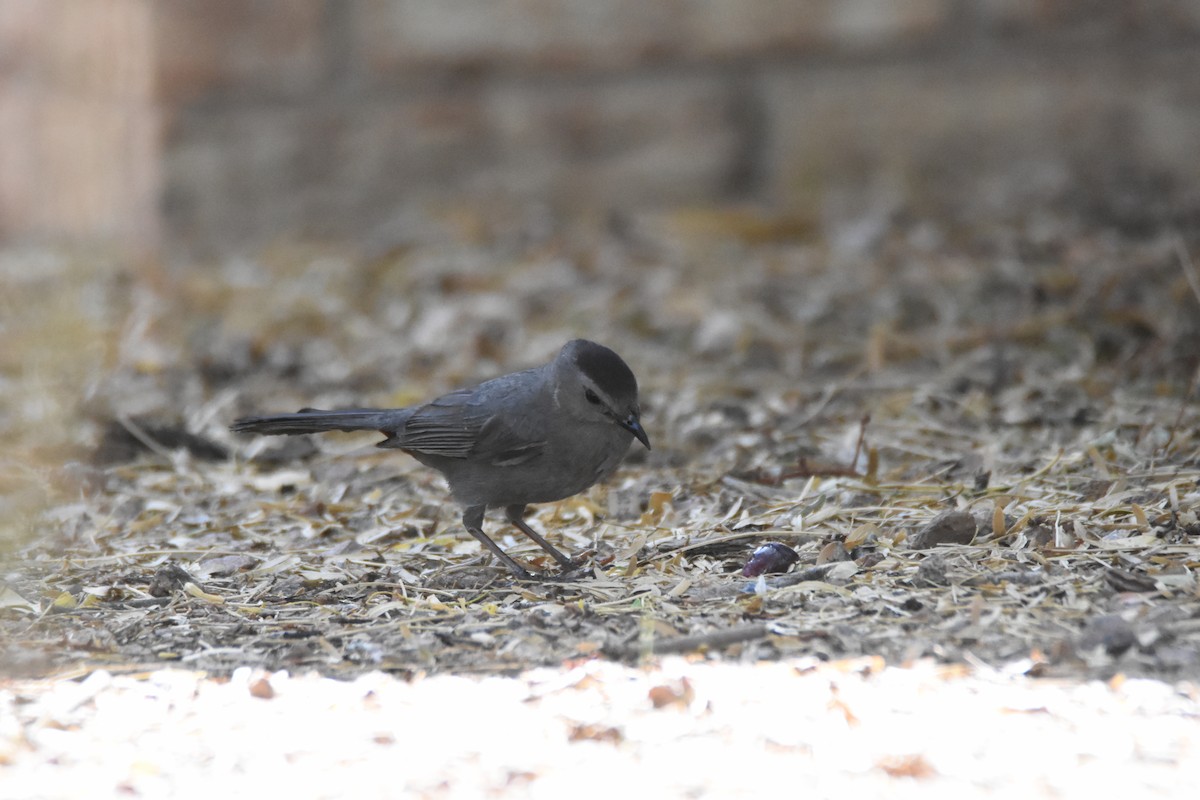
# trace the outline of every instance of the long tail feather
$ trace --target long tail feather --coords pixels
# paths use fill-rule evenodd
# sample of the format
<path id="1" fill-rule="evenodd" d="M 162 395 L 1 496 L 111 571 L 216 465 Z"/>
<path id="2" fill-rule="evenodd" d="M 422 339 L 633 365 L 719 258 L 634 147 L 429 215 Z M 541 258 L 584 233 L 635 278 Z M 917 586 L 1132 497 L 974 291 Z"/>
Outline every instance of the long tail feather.
<path id="1" fill-rule="evenodd" d="M 332 411 L 316 409 L 303 409 L 296 413 L 245 417 L 237 420 L 231 425 L 230 430 L 236 433 L 250 433 L 268 435 L 282 435 L 305 434 L 329 431 L 394 430 L 399 417 L 395 410 L 367 409 L 355 409 Z"/>

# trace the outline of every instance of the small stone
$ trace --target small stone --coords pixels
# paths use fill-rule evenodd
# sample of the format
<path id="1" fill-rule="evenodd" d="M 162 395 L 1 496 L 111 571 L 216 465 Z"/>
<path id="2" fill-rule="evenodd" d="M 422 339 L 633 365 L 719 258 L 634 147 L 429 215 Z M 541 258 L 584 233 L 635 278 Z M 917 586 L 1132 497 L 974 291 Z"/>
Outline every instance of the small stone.
<path id="1" fill-rule="evenodd" d="M 1054 539 L 1054 532 L 1048 527 L 1041 524 L 1034 524 L 1025 532 L 1026 539 L 1030 548 L 1036 550 L 1041 550 L 1053 545 Z"/>
<path id="2" fill-rule="evenodd" d="M 940 544 L 971 544 L 977 532 L 977 522 L 971 514 L 965 511 L 952 510 L 941 513 L 909 539 L 910 547 L 914 549 L 930 549 Z"/>
<path id="3" fill-rule="evenodd" d="M 786 572 L 791 565 L 799 560 L 799 556 L 791 547 L 779 542 L 769 542 L 757 547 L 742 569 L 743 577 L 755 577 L 765 574 Z"/>
<path id="4" fill-rule="evenodd" d="M 1085 651 L 1101 648 L 1111 656 L 1117 656 L 1128 650 L 1136 641 L 1137 637 L 1130 623 L 1120 616 L 1115 614 L 1096 617 L 1089 622 L 1080 636 L 1079 649 Z"/>
<path id="5" fill-rule="evenodd" d="M 930 555 L 921 562 L 914 578 L 914 584 L 920 586 L 947 586 L 948 581 L 944 559 L 939 555 Z"/>
<path id="6" fill-rule="evenodd" d="M 183 588 L 184 585 L 190 582 L 194 582 L 194 578 L 183 568 L 172 562 L 168 562 L 159 568 L 155 573 L 148 587 L 148 593 L 154 597 L 166 597 Z"/>

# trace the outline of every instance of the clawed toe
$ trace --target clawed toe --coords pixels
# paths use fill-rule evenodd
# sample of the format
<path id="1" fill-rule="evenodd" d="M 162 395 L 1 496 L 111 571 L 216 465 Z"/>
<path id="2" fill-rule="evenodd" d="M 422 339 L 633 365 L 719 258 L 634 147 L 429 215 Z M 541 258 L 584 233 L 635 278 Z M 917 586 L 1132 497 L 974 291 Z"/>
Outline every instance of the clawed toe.
<path id="1" fill-rule="evenodd" d="M 548 576 L 548 579 L 558 582 L 573 582 L 589 578 L 594 577 L 594 570 L 590 563 L 573 563 L 571 568 L 565 569 L 559 574 L 552 576 Z"/>
<path id="2" fill-rule="evenodd" d="M 571 568 L 566 568 L 561 572 L 556 574 L 542 573 L 534 573 L 524 569 L 512 570 L 513 576 L 518 580 L 522 581 L 548 583 L 573 582 L 594 577 L 594 571 L 590 564 L 578 564 L 573 562 Z"/>

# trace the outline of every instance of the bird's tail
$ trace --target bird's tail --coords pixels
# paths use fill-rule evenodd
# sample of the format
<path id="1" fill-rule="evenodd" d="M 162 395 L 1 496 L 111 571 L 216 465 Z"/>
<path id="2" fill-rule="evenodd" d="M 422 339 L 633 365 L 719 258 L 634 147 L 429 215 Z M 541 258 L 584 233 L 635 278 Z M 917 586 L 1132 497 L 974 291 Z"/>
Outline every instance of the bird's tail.
<path id="1" fill-rule="evenodd" d="M 235 421 L 229 429 L 236 433 L 250 433 L 268 435 L 282 435 L 305 434 L 336 430 L 343 431 L 376 430 L 386 432 L 394 431 L 404 415 L 394 410 L 371 409 L 325 410 L 307 408 L 295 413 L 244 417 Z"/>

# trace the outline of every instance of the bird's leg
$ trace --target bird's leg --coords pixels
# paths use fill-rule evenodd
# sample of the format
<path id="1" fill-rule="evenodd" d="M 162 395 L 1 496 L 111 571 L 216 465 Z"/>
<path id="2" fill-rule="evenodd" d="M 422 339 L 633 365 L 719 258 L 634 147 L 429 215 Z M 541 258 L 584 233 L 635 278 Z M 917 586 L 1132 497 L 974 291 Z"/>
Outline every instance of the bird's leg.
<path id="1" fill-rule="evenodd" d="M 472 506 L 463 511 L 463 523 L 467 531 L 508 568 L 520 580 L 536 580 L 535 576 L 510 557 L 489 537 L 483 532 L 482 527 L 486 506 Z"/>
<path id="2" fill-rule="evenodd" d="M 505 510 L 508 520 L 521 531 L 545 550 L 566 569 L 575 569 L 578 565 L 552 545 L 544 538 L 530 528 L 524 520 L 526 505 L 508 505 Z"/>

